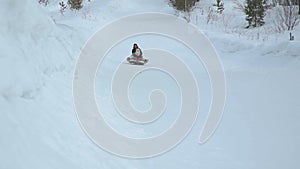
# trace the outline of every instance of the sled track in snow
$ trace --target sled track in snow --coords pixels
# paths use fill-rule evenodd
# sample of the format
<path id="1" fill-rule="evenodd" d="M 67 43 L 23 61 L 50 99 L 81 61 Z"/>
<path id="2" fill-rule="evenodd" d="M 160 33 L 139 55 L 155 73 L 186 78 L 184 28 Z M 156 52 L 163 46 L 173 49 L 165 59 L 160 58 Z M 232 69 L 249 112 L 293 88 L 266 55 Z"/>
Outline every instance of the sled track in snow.
<path id="1" fill-rule="evenodd" d="M 165 152 L 171 149 L 181 142 L 187 135 L 191 129 L 197 117 L 199 101 L 198 91 L 198 87 L 193 74 L 187 65 L 170 52 L 159 49 L 148 49 L 144 51 L 145 56 L 149 56 L 150 63 L 145 66 L 132 65 L 135 69 L 127 69 L 128 65 L 120 64 L 113 78 L 112 87 L 112 94 L 114 103 L 116 108 L 123 117 L 128 120 L 135 123 L 145 124 L 153 121 L 159 117 L 165 110 L 165 101 L 164 94 L 159 90 L 153 91 L 150 95 L 151 108 L 145 113 L 141 113 L 133 108 L 130 103 L 128 96 L 128 85 L 130 85 L 133 78 L 147 68 L 157 69 L 166 73 L 176 80 L 181 92 L 181 108 L 179 117 L 170 128 L 157 137 L 141 139 L 131 138 L 118 134 L 105 123 L 104 119 L 100 116 L 101 112 L 96 105 L 94 94 L 94 79 L 98 64 L 102 62 L 103 57 L 108 49 L 115 45 L 119 41 L 133 35 L 144 34 L 155 34 L 164 36 L 179 41 L 195 53 L 203 63 L 209 75 L 212 88 L 212 100 L 210 109 L 199 139 L 202 144 L 212 135 L 221 119 L 225 101 L 225 79 L 223 68 L 215 51 L 208 39 L 197 29 L 191 25 L 187 24 L 185 21 L 171 15 L 156 13 L 146 13 L 125 17 L 113 22 L 100 30 L 89 40 L 82 51 L 77 63 L 74 81 L 74 97 L 75 105 L 78 117 L 84 130 L 93 141 L 102 148 L 112 153 L 123 157 L 138 158 L 152 157 Z M 108 40 L 100 48 L 97 44 L 101 44 L 103 39 Z M 119 27 L 127 27 L 123 31 L 119 31 Z M 159 25 L 155 24 L 159 21 L 166 20 Z M 138 23 L 143 27 L 134 27 Z M 124 147 L 121 149 L 117 147 Z"/>

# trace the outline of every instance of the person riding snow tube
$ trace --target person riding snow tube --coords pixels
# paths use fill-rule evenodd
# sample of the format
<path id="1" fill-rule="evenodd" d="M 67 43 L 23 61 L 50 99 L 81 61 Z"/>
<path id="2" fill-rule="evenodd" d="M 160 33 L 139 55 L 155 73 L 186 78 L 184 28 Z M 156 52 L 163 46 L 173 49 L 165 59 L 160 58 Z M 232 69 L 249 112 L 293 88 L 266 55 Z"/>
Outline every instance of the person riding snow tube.
<path id="1" fill-rule="evenodd" d="M 131 56 L 127 58 L 127 61 L 132 64 L 137 64 L 142 65 L 146 63 L 147 63 L 148 60 L 143 58 L 142 51 L 138 46 L 136 43 L 133 45 L 132 54 Z"/>

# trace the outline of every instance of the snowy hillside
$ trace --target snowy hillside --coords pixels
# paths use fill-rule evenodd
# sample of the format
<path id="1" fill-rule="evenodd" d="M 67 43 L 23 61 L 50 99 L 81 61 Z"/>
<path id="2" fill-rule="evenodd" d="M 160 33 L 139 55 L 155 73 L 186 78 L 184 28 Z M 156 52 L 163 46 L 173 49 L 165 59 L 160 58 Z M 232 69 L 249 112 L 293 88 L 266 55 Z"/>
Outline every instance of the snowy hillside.
<path id="1" fill-rule="evenodd" d="M 166 111 L 160 118 L 148 125 L 136 124 L 124 119 L 117 111 L 112 96 L 112 77 L 120 64 L 127 70 L 139 69 L 135 66 L 123 63 L 126 57 L 130 55 L 132 44 L 137 42 L 143 50 L 160 49 L 173 53 L 187 65 L 199 87 L 199 113 L 193 128 L 183 141 L 171 150 L 157 157 L 135 160 L 117 156 L 102 149 L 89 138 L 80 124 L 75 110 L 73 92 L 73 79 L 76 74 L 75 69 L 78 58 L 88 40 L 106 25 L 124 16 L 146 12 L 159 12 L 183 17 L 183 14 L 178 13 L 164 0 L 151 1 L 147 0 L 107 0 L 84 2 L 83 8 L 78 11 L 66 10 L 62 16 L 59 10 L 58 0 L 51 0 L 46 7 L 33 0 L 3 0 L 0 10 L 0 78 L 0 135 L 0 169 L 58 168 L 87 169 L 99 168 L 104 169 L 138 169 L 142 168 L 177 169 L 187 168 L 194 169 L 204 168 L 209 169 L 221 168 L 228 169 L 294 169 L 300 167 L 298 160 L 300 153 L 300 101 L 300 28 L 299 24 L 293 31 L 295 41 L 289 41 L 289 32 L 274 32 L 274 16 L 270 14 L 266 16 L 266 23 L 262 28 L 245 29 L 245 20 L 242 12 L 236 8 L 234 1 L 226 0 L 223 16 L 216 14 L 208 21 L 209 8 L 213 2 L 206 0 L 198 2 L 200 7 L 191 12 L 190 23 L 197 27 L 211 41 L 222 62 L 226 79 L 226 101 L 223 117 L 216 131 L 205 144 L 198 144 L 199 135 L 208 114 L 212 97 L 210 78 L 203 64 L 190 49 L 178 41 L 164 36 L 149 34 L 132 36 L 122 40 L 108 52 L 98 69 L 95 79 L 95 93 L 97 105 L 104 111 L 103 117 L 113 129 L 126 136 L 141 138 L 156 136 L 170 127 L 179 115 L 176 113 L 180 107 L 180 90 L 175 80 L 166 73 L 152 70 L 139 74 L 129 89 L 129 95 L 135 108 L 143 111 L 149 109 L 148 94 L 154 89 L 162 89 L 166 95 Z M 163 63 L 160 56 L 147 56 L 151 61 L 144 67 L 154 67 Z M 168 21 L 157 19 L 157 26 Z M 107 39 L 103 41 L 95 46 L 107 44 Z M 111 34 L 112 38 L 118 34 Z"/>

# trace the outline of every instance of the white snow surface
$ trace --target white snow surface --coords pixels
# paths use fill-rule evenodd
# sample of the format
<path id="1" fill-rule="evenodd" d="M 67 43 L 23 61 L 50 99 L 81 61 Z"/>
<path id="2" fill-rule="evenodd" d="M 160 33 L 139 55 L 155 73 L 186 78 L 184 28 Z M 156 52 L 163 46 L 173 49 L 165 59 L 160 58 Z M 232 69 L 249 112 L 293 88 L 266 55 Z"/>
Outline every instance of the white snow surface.
<path id="1" fill-rule="evenodd" d="M 210 40 L 218 52 L 225 71 L 227 86 L 227 99 L 223 117 L 219 126 L 214 134 L 206 143 L 201 145 L 197 143 L 199 134 L 206 117 L 211 97 L 209 79 L 200 61 L 183 46 L 164 37 L 149 35 L 142 35 L 126 39 L 110 51 L 98 71 L 96 78 L 96 94 L 99 106 L 107 112 L 104 116 L 108 123 L 119 132 L 132 137 L 146 137 L 160 133 L 170 126 L 176 118 L 176 113 L 171 113 L 178 109 L 178 88 L 171 78 L 159 72 L 148 72 L 138 77 L 129 92 L 137 109 L 146 109 L 148 105 L 146 99 L 148 90 L 158 87 L 166 92 L 168 99 L 166 115 L 155 124 L 148 126 L 134 125 L 120 117 L 114 109 L 110 92 L 111 77 L 116 68 L 130 53 L 132 42 L 138 42 L 142 49 L 151 48 L 162 48 L 173 52 L 182 57 L 192 70 L 200 86 L 199 91 L 201 99 L 199 116 L 190 134 L 177 146 L 169 152 L 154 158 L 135 160 L 118 157 L 101 149 L 91 141 L 83 131 L 78 121 L 73 103 L 72 82 L 76 61 L 80 51 L 88 39 L 97 30 L 122 16 L 144 12 L 160 12 L 170 14 L 177 14 L 164 0 L 149 1 L 145 0 L 107 0 L 84 2 L 84 8 L 78 11 L 67 10 L 62 16 L 59 11 L 58 0 L 53 0 L 45 7 L 32 0 L 2 0 L 0 8 L 0 79 L 0 169 L 60 168 L 71 169 L 138 169 L 142 168 L 177 169 L 187 168 L 194 169 L 204 168 L 209 169 L 292 169 L 299 168 L 300 146 L 300 88 L 300 26 L 294 29 L 295 41 L 289 41 L 289 32 L 278 33 L 266 30 L 273 27 L 271 21 L 261 28 L 247 30 L 243 29 L 245 22 L 240 11 L 235 9 L 232 0 L 225 1 L 225 10 L 223 15 L 208 24 L 206 22 L 207 11 L 212 2 L 206 0 L 200 2 L 201 8 L 194 11 L 191 16 L 191 23 L 198 27 Z M 229 26 L 219 20 L 228 19 Z M 164 80 L 155 84 L 156 78 Z"/>

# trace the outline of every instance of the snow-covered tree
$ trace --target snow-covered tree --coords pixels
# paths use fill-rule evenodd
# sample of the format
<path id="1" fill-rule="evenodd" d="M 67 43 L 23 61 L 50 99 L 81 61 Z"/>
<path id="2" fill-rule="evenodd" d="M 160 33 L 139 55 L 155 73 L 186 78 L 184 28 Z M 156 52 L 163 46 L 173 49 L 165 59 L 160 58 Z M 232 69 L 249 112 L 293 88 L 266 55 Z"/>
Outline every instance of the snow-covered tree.
<path id="1" fill-rule="evenodd" d="M 300 15 L 300 0 L 298 0 L 298 15 Z"/>
<path id="2" fill-rule="evenodd" d="M 224 7 L 224 3 L 220 0 L 216 0 L 216 4 L 212 5 L 217 7 L 217 11 L 220 13 L 222 13 L 225 8 Z"/>
<path id="3" fill-rule="evenodd" d="M 185 13 L 185 17 L 184 17 L 188 22 L 190 19 L 190 13 L 193 9 L 195 5 L 199 0 L 169 0 L 170 3 L 172 7 L 174 7 L 177 11 L 181 11 Z"/>
<path id="4" fill-rule="evenodd" d="M 63 14 L 64 12 L 67 7 L 67 5 L 63 2 L 65 1 L 60 1 L 62 2 L 59 2 L 60 7 L 60 11 L 63 16 Z"/>
<path id="5" fill-rule="evenodd" d="M 254 27 L 258 27 L 263 25 L 264 24 L 264 20 L 266 9 L 266 0 L 246 0 L 245 10 L 246 18 L 247 23 L 248 21 L 248 26 L 245 28 Z"/>
<path id="6" fill-rule="evenodd" d="M 68 0 L 68 4 L 69 4 L 71 9 L 75 9 L 78 10 L 82 8 L 82 0 Z"/>
<path id="7" fill-rule="evenodd" d="M 40 0 L 38 2 L 41 4 L 45 4 L 43 5 L 47 6 L 49 2 L 49 0 Z"/>
<path id="8" fill-rule="evenodd" d="M 200 0 L 170 0 L 171 5 L 177 10 L 186 12 L 190 12 L 195 5 L 195 3 L 199 1 Z"/>
<path id="9" fill-rule="evenodd" d="M 279 17 L 278 16 L 278 21 L 284 23 L 284 26 L 285 24 L 287 30 L 293 30 L 300 22 L 300 16 L 298 15 L 299 11 L 297 11 L 297 2 L 290 0 L 284 0 L 281 6 L 277 8 L 277 13 Z"/>

